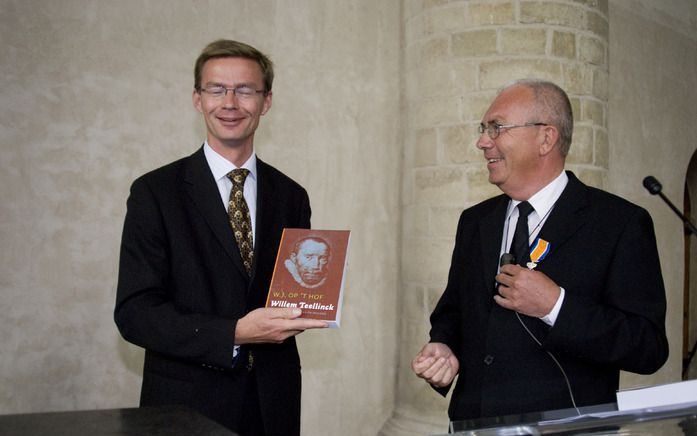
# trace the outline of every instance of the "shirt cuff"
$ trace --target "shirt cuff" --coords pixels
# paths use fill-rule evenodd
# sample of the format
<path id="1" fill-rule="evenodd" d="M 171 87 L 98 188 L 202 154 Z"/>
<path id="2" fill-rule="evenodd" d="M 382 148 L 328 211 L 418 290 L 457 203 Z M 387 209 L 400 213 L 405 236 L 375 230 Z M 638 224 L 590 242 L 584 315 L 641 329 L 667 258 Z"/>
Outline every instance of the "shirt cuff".
<path id="1" fill-rule="evenodd" d="M 555 304 L 550 312 L 546 315 L 541 318 L 540 319 L 544 322 L 550 326 L 554 326 L 562 305 L 565 295 L 565 291 L 563 287 L 560 287 L 560 294 Z"/>
<path id="2" fill-rule="evenodd" d="M 235 366 L 237 359 L 240 353 L 240 346 L 238 345 L 234 345 L 233 349 L 232 362 L 232 366 Z"/>

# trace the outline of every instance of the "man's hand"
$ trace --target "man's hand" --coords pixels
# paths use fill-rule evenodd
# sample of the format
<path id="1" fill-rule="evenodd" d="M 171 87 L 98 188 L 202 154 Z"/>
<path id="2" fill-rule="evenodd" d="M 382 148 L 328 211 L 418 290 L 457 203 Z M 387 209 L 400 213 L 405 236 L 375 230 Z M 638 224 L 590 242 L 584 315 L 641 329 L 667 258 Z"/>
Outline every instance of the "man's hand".
<path id="1" fill-rule="evenodd" d="M 444 387 L 450 385 L 459 371 L 459 362 L 448 346 L 442 343 L 427 343 L 412 361 L 412 369 L 417 376 L 424 379 L 430 384 L 436 387 Z"/>
<path id="2" fill-rule="evenodd" d="M 329 325 L 324 321 L 298 318 L 302 313 L 301 309 L 293 308 L 259 308 L 250 312 L 238 320 L 235 333 L 235 344 L 240 345 L 250 343 L 279 343 L 308 329 L 319 328 L 325 328 Z"/>
<path id="3" fill-rule="evenodd" d="M 499 295 L 494 296 L 496 303 L 505 308 L 533 317 L 540 318 L 549 314 L 558 300 L 561 291 L 559 286 L 543 273 L 518 266 L 509 264 L 501 267 L 501 272 L 496 277 L 497 282 L 502 286 L 497 287 Z"/>

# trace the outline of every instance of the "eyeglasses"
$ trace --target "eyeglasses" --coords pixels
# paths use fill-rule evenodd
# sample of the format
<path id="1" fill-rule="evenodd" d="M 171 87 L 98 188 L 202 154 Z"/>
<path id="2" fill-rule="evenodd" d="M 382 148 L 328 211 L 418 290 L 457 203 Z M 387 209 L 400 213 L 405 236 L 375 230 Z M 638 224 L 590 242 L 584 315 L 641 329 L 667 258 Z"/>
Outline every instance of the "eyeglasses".
<path id="1" fill-rule="evenodd" d="M 486 124 L 480 123 L 478 131 L 479 131 L 480 135 L 486 132 L 490 139 L 494 140 L 499 136 L 502 130 L 516 128 L 520 127 L 543 126 L 548 126 L 548 123 L 535 122 L 527 123 L 520 125 L 503 125 L 493 122 L 491 122 Z"/>
<path id="2" fill-rule="evenodd" d="M 233 88 L 229 88 L 219 85 L 213 85 L 205 88 L 200 88 L 199 91 L 204 92 L 210 95 L 214 98 L 221 98 L 227 95 L 228 92 L 232 92 L 236 97 L 243 99 L 248 99 L 252 98 L 258 94 L 266 94 L 266 90 L 257 90 L 251 87 L 244 85 Z"/>

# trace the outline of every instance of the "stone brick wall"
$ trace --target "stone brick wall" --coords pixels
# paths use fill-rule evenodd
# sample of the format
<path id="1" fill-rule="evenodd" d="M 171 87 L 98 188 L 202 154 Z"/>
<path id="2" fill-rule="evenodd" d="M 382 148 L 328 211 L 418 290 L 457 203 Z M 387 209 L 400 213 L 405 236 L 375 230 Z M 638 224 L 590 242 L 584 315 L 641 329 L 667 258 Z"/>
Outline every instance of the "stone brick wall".
<path id="1" fill-rule="evenodd" d="M 394 418 L 383 428 L 383 434 L 417 434 L 435 422 L 446 423 L 447 402 L 412 374 L 408 364 L 428 338 L 428 317 L 445 286 L 459 213 L 465 208 L 501 192 L 487 181 L 487 171 L 482 154 L 475 146 L 478 123 L 499 89 L 517 78 L 540 78 L 554 81 L 567 91 L 571 99 L 575 122 L 574 140 L 566 164 L 589 184 L 601 187 L 606 183 L 608 167 L 607 103 L 608 95 L 608 0 L 565 1 L 561 0 L 537 1 L 414 1 L 406 1 L 404 11 L 405 41 L 405 158 L 403 180 L 402 287 L 401 334 L 399 346 L 398 403 Z M 405 416 L 411 416 L 409 424 L 405 424 Z"/>

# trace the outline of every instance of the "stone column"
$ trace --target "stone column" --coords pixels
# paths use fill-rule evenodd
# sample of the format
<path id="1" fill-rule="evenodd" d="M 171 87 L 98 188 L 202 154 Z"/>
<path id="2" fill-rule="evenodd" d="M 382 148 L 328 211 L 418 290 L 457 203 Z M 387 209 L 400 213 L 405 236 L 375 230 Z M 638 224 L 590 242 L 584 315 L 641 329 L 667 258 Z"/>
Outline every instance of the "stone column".
<path id="1" fill-rule="evenodd" d="M 400 338 L 396 407 L 381 431 L 383 435 L 422 435 L 447 431 L 447 400 L 411 373 L 410 361 L 428 339 L 428 318 L 446 283 L 458 217 L 463 209 L 501 192 L 487 182 L 487 172 L 481 152 L 476 149 L 477 127 L 497 90 L 510 81 L 521 78 L 541 78 L 553 81 L 569 92 L 576 122 L 573 143 L 566 163 L 584 182 L 601 187 L 606 183 L 608 167 L 607 105 L 608 97 L 608 0 L 469 1 L 409 0 L 404 3 L 404 70 L 405 146 L 403 179 Z"/>

